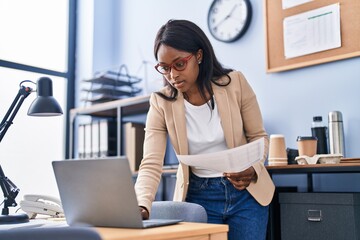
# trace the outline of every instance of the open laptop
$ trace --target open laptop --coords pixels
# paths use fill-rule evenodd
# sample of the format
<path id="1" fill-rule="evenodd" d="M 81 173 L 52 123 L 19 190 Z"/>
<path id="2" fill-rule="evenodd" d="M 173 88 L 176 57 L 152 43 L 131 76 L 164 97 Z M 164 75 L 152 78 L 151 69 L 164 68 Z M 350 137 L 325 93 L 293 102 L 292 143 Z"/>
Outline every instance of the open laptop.
<path id="1" fill-rule="evenodd" d="M 119 227 L 124 228 L 144 228 L 161 226 L 173 224 L 180 222 L 180 219 L 160 219 L 142 220 L 138 205 L 134 187 L 134 183 L 128 161 L 126 157 L 122 156 L 121 157 L 101 159 L 71 160 L 53 161 L 52 163 L 59 192 L 66 219 L 68 225 L 73 226 Z"/>

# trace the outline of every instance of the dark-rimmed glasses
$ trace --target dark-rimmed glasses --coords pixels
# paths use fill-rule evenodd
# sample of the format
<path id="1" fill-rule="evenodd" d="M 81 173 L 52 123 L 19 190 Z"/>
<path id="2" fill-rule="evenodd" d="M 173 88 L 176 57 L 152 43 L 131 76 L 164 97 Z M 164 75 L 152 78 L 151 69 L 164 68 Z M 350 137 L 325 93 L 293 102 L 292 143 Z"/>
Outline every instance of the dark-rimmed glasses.
<path id="1" fill-rule="evenodd" d="M 188 61 L 192 58 L 193 54 L 192 54 L 188 56 L 177 60 L 171 64 L 158 63 L 155 67 L 155 68 L 159 73 L 164 75 L 169 74 L 170 74 L 172 68 L 173 68 L 178 71 L 182 71 L 185 70 Z"/>

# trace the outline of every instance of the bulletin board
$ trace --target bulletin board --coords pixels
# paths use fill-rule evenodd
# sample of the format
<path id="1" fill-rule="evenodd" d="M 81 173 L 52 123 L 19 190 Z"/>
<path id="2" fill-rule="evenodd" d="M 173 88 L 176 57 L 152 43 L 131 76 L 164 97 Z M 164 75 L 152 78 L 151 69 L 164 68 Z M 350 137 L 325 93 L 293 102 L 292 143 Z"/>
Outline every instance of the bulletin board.
<path id="1" fill-rule="evenodd" d="M 314 0 L 291 8 L 283 9 L 282 4 L 282 0 L 264 0 L 264 13 L 265 27 L 266 49 L 266 69 L 267 73 L 285 71 L 338 60 L 360 56 L 360 0 Z M 283 23 L 284 18 L 308 11 L 330 5 L 336 3 L 340 3 L 340 20 L 341 42 L 341 47 L 292 58 L 285 58 L 284 48 Z"/>

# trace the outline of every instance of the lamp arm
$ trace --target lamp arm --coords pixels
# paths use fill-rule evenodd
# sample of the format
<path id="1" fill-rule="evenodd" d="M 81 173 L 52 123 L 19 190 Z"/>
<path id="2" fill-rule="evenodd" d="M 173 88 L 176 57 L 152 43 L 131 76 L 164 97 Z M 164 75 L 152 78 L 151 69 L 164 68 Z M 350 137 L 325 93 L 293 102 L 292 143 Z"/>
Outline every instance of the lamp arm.
<path id="1" fill-rule="evenodd" d="M 20 86 L 18 93 L 12 103 L 0 124 L 0 142 L 1 142 L 8 129 L 11 125 L 14 122 L 12 122 L 21 106 L 26 97 L 31 94 L 32 90 L 30 87 Z"/>
<path id="2" fill-rule="evenodd" d="M 30 87 L 21 86 L 17 94 L 8 110 L 0 124 L 0 142 L 1 142 L 8 129 L 11 125 L 17 113 L 26 97 L 31 94 L 32 90 Z M 4 206 L 2 210 L 2 215 L 8 215 L 9 213 L 8 207 L 13 207 L 17 206 L 15 199 L 19 192 L 19 190 L 16 186 L 11 180 L 6 177 L 0 165 L 0 184 L 2 191 L 4 195 Z"/>
<path id="3" fill-rule="evenodd" d="M 2 215 L 8 215 L 9 213 L 8 207 L 13 207 L 17 206 L 15 199 L 19 192 L 20 191 L 12 181 L 6 177 L 0 165 L 0 182 L 1 188 L 3 192 L 4 196 L 4 206 L 2 210 Z"/>

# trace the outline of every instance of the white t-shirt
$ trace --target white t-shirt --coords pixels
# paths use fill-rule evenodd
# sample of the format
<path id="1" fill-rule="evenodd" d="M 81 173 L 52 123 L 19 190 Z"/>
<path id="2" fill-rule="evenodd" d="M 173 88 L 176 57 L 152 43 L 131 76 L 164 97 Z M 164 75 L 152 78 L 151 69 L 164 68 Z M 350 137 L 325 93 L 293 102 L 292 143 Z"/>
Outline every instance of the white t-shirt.
<path id="1" fill-rule="evenodd" d="M 227 146 L 225 140 L 224 133 L 221 125 L 221 121 L 218 110 L 215 98 L 214 100 L 214 109 L 212 110 L 207 103 L 200 106 L 193 105 L 185 100 L 185 109 L 187 129 L 187 133 L 189 148 L 189 154 L 192 155 L 208 153 L 226 150 Z M 212 177 L 218 177 L 223 176 L 223 173 L 207 169 L 204 169 L 195 167 L 191 167 L 193 173 L 198 176 L 207 178 Z M 211 105 L 211 99 L 210 101 L 210 107 Z M 207 159 L 202 159 L 205 161 Z"/>

